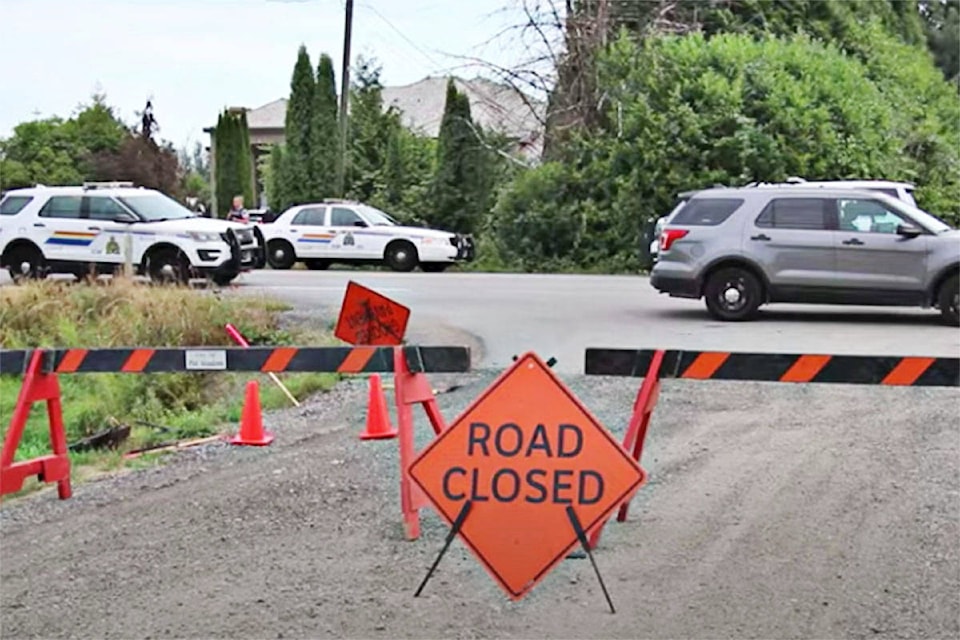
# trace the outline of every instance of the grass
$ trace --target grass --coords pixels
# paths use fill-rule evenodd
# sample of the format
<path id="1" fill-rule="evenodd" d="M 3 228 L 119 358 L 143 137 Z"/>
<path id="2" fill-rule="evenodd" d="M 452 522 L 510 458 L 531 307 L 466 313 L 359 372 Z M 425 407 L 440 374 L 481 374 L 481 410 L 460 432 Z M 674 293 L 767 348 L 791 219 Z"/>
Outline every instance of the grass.
<path id="1" fill-rule="evenodd" d="M 59 347 L 102 347 L 233 346 L 223 327 L 232 322 L 253 345 L 321 345 L 336 344 L 328 330 L 311 332 L 283 329 L 279 316 L 290 307 L 265 297 L 234 297 L 182 287 L 153 287 L 118 278 L 101 283 L 87 284 L 49 280 L 0 289 L 0 346 L 7 348 Z M 60 376 L 63 412 L 68 444 L 120 423 L 131 427 L 130 438 L 117 450 L 71 451 L 70 456 L 78 475 L 152 463 L 144 458 L 125 460 L 122 453 L 154 444 L 207 436 L 238 427 L 246 381 L 259 379 L 261 403 L 264 410 L 290 406 L 290 402 L 267 376 L 248 373 L 171 373 L 167 374 L 68 374 Z M 28 459 L 50 452 L 46 410 L 42 402 L 34 405 L 15 459 Z M 281 374 L 281 380 L 298 400 L 332 387 L 340 377 L 329 373 Z M 6 431 L 20 388 L 20 376 L 0 376 L 0 423 Z"/>

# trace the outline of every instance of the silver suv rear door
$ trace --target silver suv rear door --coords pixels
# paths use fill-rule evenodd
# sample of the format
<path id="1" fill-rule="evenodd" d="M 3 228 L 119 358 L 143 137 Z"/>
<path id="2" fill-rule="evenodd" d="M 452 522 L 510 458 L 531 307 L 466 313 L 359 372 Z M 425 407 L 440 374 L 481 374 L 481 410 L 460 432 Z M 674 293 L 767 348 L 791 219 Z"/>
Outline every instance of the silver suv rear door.
<path id="1" fill-rule="evenodd" d="M 822 291 L 836 286 L 835 218 L 832 211 L 833 201 L 827 198 L 785 194 L 772 197 L 756 219 L 744 227 L 744 252 L 758 262 L 768 277 L 771 287 L 771 300 Z"/>

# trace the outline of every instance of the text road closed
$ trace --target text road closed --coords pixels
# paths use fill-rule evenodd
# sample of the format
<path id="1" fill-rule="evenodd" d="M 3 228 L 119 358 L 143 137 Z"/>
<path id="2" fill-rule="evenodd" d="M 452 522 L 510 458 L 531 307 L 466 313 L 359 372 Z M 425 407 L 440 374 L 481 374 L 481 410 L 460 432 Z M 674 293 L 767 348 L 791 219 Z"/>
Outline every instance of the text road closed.
<path id="1" fill-rule="evenodd" d="M 468 500 L 471 506 L 459 535 L 513 600 L 522 597 L 579 543 L 565 509 L 572 507 L 587 531 L 601 522 L 642 484 L 643 471 L 538 357 L 528 353 L 507 370 L 445 431 L 411 464 L 411 476 L 447 521 L 452 522 Z"/>

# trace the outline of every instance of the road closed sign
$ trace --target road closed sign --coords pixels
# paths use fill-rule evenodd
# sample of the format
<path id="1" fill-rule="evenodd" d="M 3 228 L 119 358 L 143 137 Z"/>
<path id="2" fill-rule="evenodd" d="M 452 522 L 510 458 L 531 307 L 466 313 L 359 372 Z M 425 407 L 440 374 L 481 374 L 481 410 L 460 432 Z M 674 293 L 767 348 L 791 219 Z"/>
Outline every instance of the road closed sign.
<path id="1" fill-rule="evenodd" d="M 541 359 L 529 352 L 515 362 L 415 459 L 409 470 L 412 478 L 451 526 L 459 518 L 459 536 L 511 599 L 520 600 L 580 543 L 571 519 L 570 509 L 586 533 L 607 519 L 612 511 L 633 495 L 646 478 L 644 472 Z"/>

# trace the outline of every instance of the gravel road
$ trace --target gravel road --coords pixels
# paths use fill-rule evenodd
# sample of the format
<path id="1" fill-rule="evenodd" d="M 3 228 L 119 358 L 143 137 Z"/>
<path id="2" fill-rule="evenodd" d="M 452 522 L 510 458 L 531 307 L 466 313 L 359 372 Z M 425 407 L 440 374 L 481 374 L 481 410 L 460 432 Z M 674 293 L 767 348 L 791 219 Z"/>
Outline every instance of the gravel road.
<path id="1" fill-rule="evenodd" d="M 649 435 L 643 463 L 651 478 L 635 499 L 629 522 L 608 525 L 595 556 L 618 610 L 610 614 L 588 560 L 567 559 L 524 600 L 511 604 L 458 540 L 419 599 L 412 595 L 443 542 L 446 528 L 431 510 L 423 511 L 423 537 L 412 543 L 403 539 L 399 507 L 397 441 L 361 442 L 366 384 L 357 378 L 296 408 L 266 414 L 265 423 L 278 437 L 267 449 L 215 445 L 174 455 L 167 466 L 127 473 L 77 486 L 74 499 L 60 502 L 50 490 L 8 503 L 0 511 L 0 634 L 4 638 L 322 638 L 327 637 L 536 638 L 955 638 L 960 636 L 960 552 L 960 427 L 957 390 L 667 380 Z M 616 436 L 621 437 L 638 381 L 565 375 L 564 379 Z M 499 372 L 486 370 L 460 375 L 431 376 L 437 388 L 464 385 L 438 397 L 443 414 L 451 421 Z M 429 438 L 425 420 L 419 420 L 419 447 Z"/>

